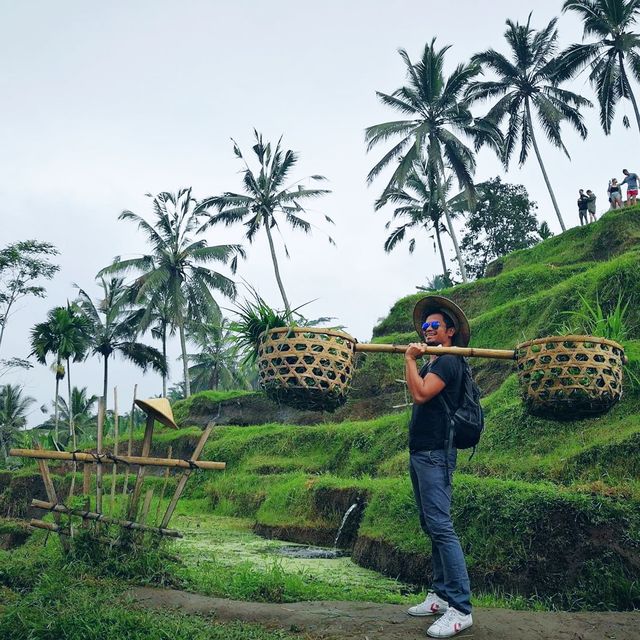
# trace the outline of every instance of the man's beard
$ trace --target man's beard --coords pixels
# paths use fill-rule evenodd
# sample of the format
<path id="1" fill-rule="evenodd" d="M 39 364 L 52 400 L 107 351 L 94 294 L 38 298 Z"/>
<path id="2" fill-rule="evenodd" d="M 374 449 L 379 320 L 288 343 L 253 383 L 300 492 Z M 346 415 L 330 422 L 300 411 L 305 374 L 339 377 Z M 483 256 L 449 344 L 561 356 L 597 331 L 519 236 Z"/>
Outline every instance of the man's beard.
<path id="1" fill-rule="evenodd" d="M 435 338 L 427 338 L 426 341 L 427 346 L 438 346 L 441 344 Z"/>

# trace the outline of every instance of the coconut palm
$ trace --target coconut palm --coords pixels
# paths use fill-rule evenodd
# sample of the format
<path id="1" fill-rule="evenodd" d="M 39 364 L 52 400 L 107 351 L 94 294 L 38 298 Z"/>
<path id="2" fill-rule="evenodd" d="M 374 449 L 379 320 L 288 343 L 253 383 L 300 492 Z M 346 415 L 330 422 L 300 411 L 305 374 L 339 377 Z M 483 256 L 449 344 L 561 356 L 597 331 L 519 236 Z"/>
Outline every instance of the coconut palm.
<path id="1" fill-rule="evenodd" d="M 6 464 L 10 446 L 12 441 L 18 430 L 23 428 L 26 424 L 26 417 L 28 408 L 35 402 L 35 399 L 29 396 L 24 396 L 22 386 L 7 384 L 0 386 L 0 447 Z"/>
<path id="2" fill-rule="evenodd" d="M 408 231 L 417 228 L 428 233 L 435 232 L 436 243 L 442 266 L 442 274 L 447 277 L 448 271 L 441 239 L 441 235 L 447 231 L 442 222 L 444 212 L 438 192 L 435 177 L 427 174 L 427 167 L 418 163 L 407 177 L 404 189 L 392 188 L 384 200 L 377 200 L 374 209 L 378 210 L 387 204 L 393 204 L 397 205 L 392 214 L 392 219 L 386 223 L 385 228 L 389 228 L 393 220 L 400 219 L 408 220 L 394 229 L 385 241 L 384 248 L 386 252 L 390 252 L 404 240 Z M 452 219 L 466 204 L 466 199 L 462 193 L 453 198 L 445 200 Z M 451 186 L 452 179 L 449 175 L 444 184 L 445 198 Z M 408 248 L 410 253 L 414 252 L 416 239 L 412 236 L 409 240 Z"/>
<path id="3" fill-rule="evenodd" d="M 61 397 L 58 398 L 58 409 L 63 420 L 72 421 L 76 432 L 83 433 L 91 426 L 94 419 L 92 412 L 98 400 L 98 396 L 94 395 L 89 396 L 86 387 L 79 388 L 74 386 L 71 395 L 71 404 Z"/>
<path id="4" fill-rule="evenodd" d="M 59 384 L 66 374 L 68 387 L 68 397 L 70 402 L 72 393 L 71 386 L 70 361 L 78 362 L 85 359 L 88 348 L 91 329 L 90 323 L 77 305 L 68 303 L 66 307 L 56 307 L 49 311 L 46 321 L 35 325 L 31 331 L 31 352 L 41 364 L 46 364 L 47 357 L 52 354 L 55 358 L 55 362 L 52 368 L 56 377 L 55 399 L 59 397 Z M 58 422 L 59 418 L 58 403 L 54 401 L 55 407 L 54 420 L 56 441 L 59 437 L 59 431 Z M 69 436 L 74 437 L 73 416 L 69 415 Z"/>
<path id="5" fill-rule="evenodd" d="M 398 51 L 406 66 L 408 84 L 389 94 L 376 92 L 383 103 L 399 111 L 411 119 L 388 122 L 366 128 L 365 135 L 368 150 L 393 138 L 401 138 L 369 172 L 367 179 L 370 184 L 387 166 L 395 162 L 395 169 L 380 198 L 384 202 L 394 189 L 402 189 L 416 162 L 425 163 L 428 173 L 435 177 L 439 197 L 453 243 L 463 281 L 467 281 L 466 271 L 452 223 L 444 192 L 446 165 L 450 168 L 472 203 L 475 195 L 472 177 L 476 166 L 474 153 L 459 136 L 473 139 L 476 150 L 485 142 L 495 149 L 500 148 L 501 136 L 494 123 L 474 118 L 469 109 L 470 101 L 464 96 L 468 83 L 480 72 L 476 64 L 462 64 L 457 66 L 449 77 L 445 78 L 443 70 L 445 55 L 450 46 L 437 50 L 434 38 L 424 49 L 421 59 L 414 65 L 405 50 Z"/>
<path id="6" fill-rule="evenodd" d="M 139 275 L 135 283 L 136 301 L 144 305 L 150 314 L 162 309 L 163 317 L 169 318 L 170 326 L 179 332 L 183 365 L 183 375 L 187 398 L 190 394 L 185 329 L 187 320 L 199 321 L 220 310 L 212 292 L 217 291 L 230 298 L 236 295 L 235 283 L 228 277 L 205 266 L 214 263 L 230 264 L 233 273 L 236 269 L 238 256 L 245 257 L 241 245 L 231 244 L 209 246 L 204 239 L 196 240 L 194 236 L 204 209 L 192 196 L 190 188 L 181 190 L 176 194 L 162 192 L 155 196 L 147 194 L 153 200 L 154 224 L 150 223 L 140 216 L 130 211 L 123 211 L 119 219 L 133 221 L 143 233 L 151 246 L 151 253 L 136 258 L 125 260 L 116 257 L 112 265 L 101 270 L 98 275 L 134 272 Z M 142 313 L 140 320 L 142 328 L 150 325 L 150 318 Z"/>
<path id="7" fill-rule="evenodd" d="M 596 92 L 600 110 L 600 121 L 605 133 L 609 135 L 617 103 L 623 98 L 630 100 L 633 106 L 638 128 L 640 131 L 640 114 L 630 81 L 630 76 L 640 81 L 640 35 L 630 30 L 635 26 L 640 10 L 640 0 L 566 0 L 563 5 L 563 11 L 573 11 L 582 18 L 583 24 L 583 43 L 571 46 L 561 54 L 561 73 L 566 77 L 571 77 L 589 66 L 589 79 Z M 628 119 L 625 115 L 623 122 L 628 127 Z M 589 37 L 595 38 L 592 42 L 584 42 Z"/>
<path id="8" fill-rule="evenodd" d="M 199 351 L 189 356 L 190 361 L 194 363 L 188 370 L 192 381 L 192 388 L 199 391 L 225 389 L 249 389 L 250 385 L 246 373 L 240 364 L 236 345 L 230 330 L 230 322 L 224 318 L 217 318 L 205 324 L 191 325 L 189 333 L 189 340 L 198 347 Z"/>
<path id="9" fill-rule="evenodd" d="M 292 311 L 282 282 L 272 234 L 273 229 L 280 229 L 281 221 L 285 221 L 294 229 L 298 229 L 308 234 L 313 226 L 299 215 L 307 213 L 301 203 L 329 193 L 327 189 L 315 189 L 307 188 L 298 181 L 288 185 L 289 175 L 298 160 L 298 154 L 290 150 L 281 149 L 281 138 L 273 150 L 270 143 L 265 143 L 261 134 L 254 130 L 256 141 L 253 150 L 259 162 L 259 173 L 254 173 L 245 160 L 239 147 L 234 140 L 234 154 L 246 164 L 243 173 L 243 186 L 245 194 L 226 192 L 221 195 L 207 198 L 200 204 L 219 212 L 212 213 L 202 230 L 214 225 L 222 223 L 229 226 L 237 222 L 243 222 L 247 229 L 245 236 L 250 243 L 254 240 L 257 233 L 263 228 L 267 237 L 277 283 L 287 312 Z M 326 180 L 322 175 L 311 175 L 308 180 L 315 181 Z M 333 223 L 332 219 L 325 215 L 325 221 Z M 334 244 L 332 239 L 328 236 L 329 243 Z M 289 255 L 285 244 L 285 254 Z"/>
<path id="10" fill-rule="evenodd" d="M 151 346 L 138 342 L 137 338 L 141 317 L 145 314 L 145 309 L 132 309 L 130 302 L 130 293 L 121 278 L 112 278 L 108 280 L 100 278 L 103 296 L 96 304 L 87 292 L 78 287 L 79 304 L 91 324 L 90 347 L 92 353 L 103 357 L 103 397 L 105 412 L 107 408 L 108 374 L 109 357 L 117 353 L 137 366 L 144 372 L 150 367 L 161 374 L 166 370 L 166 361 L 158 350 Z"/>
<path id="11" fill-rule="evenodd" d="M 566 122 L 576 130 L 582 138 L 586 138 L 587 132 L 579 108 L 592 105 L 585 97 L 558 87 L 557 40 L 556 18 L 552 19 L 547 26 L 537 32 L 530 27 L 530 17 L 524 25 L 507 20 L 506 40 L 510 48 L 511 60 L 493 49 L 474 55 L 472 60 L 497 75 L 498 80 L 472 81 L 467 92 L 467 97 L 474 100 L 498 99 L 487 115 L 487 119 L 499 124 L 506 118 L 508 122 L 504 137 L 503 158 L 506 167 L 518 142 L 520 146 L 519 164 L 523 165 L 527 159 L 530 147 L 533 147 L 562 230 L 566 229 L 538 147 L 532 113 L 536 114 L 541 129 L 548 140 L 569 155 L 561 136 L 561 123 Z"/>

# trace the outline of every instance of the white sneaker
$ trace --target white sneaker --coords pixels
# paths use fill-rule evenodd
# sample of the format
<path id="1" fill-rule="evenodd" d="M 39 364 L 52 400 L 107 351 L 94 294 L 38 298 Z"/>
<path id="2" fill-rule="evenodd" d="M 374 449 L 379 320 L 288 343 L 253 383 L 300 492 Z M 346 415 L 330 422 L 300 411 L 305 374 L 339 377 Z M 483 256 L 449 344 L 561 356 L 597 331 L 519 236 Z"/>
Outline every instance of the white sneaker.
<path id="1" fill-rule="evenodd" d="M 448 608 L 448 603 L 432 592 L 429 592 L 426 598 L 423 602 L 408 609 L 408 614 L 414 616 L 430 616 L 446 612 Z"/>
<path id="2" fill-rule="evenodd" d="M 449 607 L 444 615 L 428 628 L 427 635 L 437 638 L 448 638 L 454 636 L 463 630 L 471 626 L 473 622 L 471 614 L 464 614 L 452 607 Z"/>

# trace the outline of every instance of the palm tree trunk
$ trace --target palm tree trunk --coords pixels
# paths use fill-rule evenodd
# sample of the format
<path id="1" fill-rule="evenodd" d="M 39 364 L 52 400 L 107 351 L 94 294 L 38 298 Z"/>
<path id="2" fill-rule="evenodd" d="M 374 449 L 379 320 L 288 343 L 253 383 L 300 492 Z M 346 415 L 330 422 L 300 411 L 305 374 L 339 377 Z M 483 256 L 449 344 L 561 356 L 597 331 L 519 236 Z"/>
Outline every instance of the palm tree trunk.
<path id="1" fill-rule="evenodd" d="M 184 327 L 184 323 L 182 319 L 180 319 L 179 326 L 179 331 L 183 365 L 183 370 L 185 393 L 186 398 L 190 397 L 191 393 L 189 376 L 188 367 L 188 358 L 186 348 L 186 343 Z"/>
<path id="2" fill-rule="evenodd" d="M 563 232 L 567 230 L 562 217 L 551 185 L 539 151 L 533 128 L 533 125 L 528 100 L 525 104 L 525 112 L 533 146 L 548 190 L 552 200 L 552 202 Z"/>
<path id="3" fill-rule="evenodd" d="M 438 173 L 437 178 L 437 185 L 440 193 L 441 203 L 447 222 L 448 229 L 453 242 L 460 271 L 463 283 L 467 283 L 468 281 L 466 270 L 457 239 L 452 223 L 447 204 L 445 191 L 443 186 L 444 170 L 444 165 L 440 157 L 440 166 L 442 173 Z"/>
<path id="4" fill-rule="evenodd" d="M 439 228 L 437 222 L 434 226 L 435 228 L 436 238 L 443 269 L 443 277 L 446 278 L 448 272 L 442 246 Z"/>
<path id="5" fill-rule="evenodd" d="M 621 74 L 628 93 L 633 106 L 639 131 L 640 131 L 640 114 L 635 97 L 630 84 L 628 78 L 624 65 L 623 61 L 624 59 L 623 54 L 620 50 L 619 54 L 619 62 Z"/>
<path id="6" fill-rule="evenodd" d="M 163 325 L 162 338 L 162 351 L 165 364 L 167 360 L 166 333 L 166 325 Z M 162 397 L 167 397 L 167 374 L 163 371 L 162 378 Z"/>
<path id="7" fill-rule="evenodd" d="M 56 442 L 58 442 L 59 436 L 59 410 L 58 403 L 59 383 L 59 379 L 58 374 L 60 361 L 58 360 L 55 374 L 56 376 L 55 392 L 54 407 L 54 420 L 55 430 L 54 428 L 55 438 Z"/>
<path id="8" fill-rule="evenodd" d="M 108 383 L 108 356 L 104 354 L 103 383 L 103 393 L 104 411 L 106 417 L 107 402 L 106 404 L 107 399 Z"/>
<path id="9" fill-rule="evenodd" d="M 268 222 L 270 221 L 267 219 L 264 226 L 267 234 L 277 283 L 281 293 L 287 314 L 290 315 L 291 311 L 290 307 L 283 285 L 280 274 L 273 241 Z"/>
<path id="10" fill-rule="evenodd" d="M 67 372 L 68 400 L 69 422 L 69 427 L 72 443 L 73 451 L 77 451 L 77 441 L 74 423 L 72 399 L 72 390 L 70 376 L 70 361 L 67 357 Z M 74 460 L 73 465 L 73 470 L 69 492 L 69 496 L 73 496 L 74 494 L 77 466 L 77 464 Z"/>

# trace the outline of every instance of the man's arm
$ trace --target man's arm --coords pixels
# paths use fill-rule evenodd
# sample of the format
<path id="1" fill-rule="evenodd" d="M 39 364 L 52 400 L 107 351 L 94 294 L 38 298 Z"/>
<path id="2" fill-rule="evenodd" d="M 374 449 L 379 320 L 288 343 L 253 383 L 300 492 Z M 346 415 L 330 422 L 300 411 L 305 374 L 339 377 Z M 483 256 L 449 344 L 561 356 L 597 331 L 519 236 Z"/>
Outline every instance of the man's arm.
<path id="1" fill-rule="evenodd" d="M 405 377 L 409 391 L 413 399 L 416 404 L 423 404 L 431 400 L 440 393 L 446 386 L 444 381 L 437 374 L 429 373 L 423 378 L 419 375 L 417 367 L 416 359 L 424 353 L 422 344 L 418 343 L 411 343 L 405 354 Z"/>

